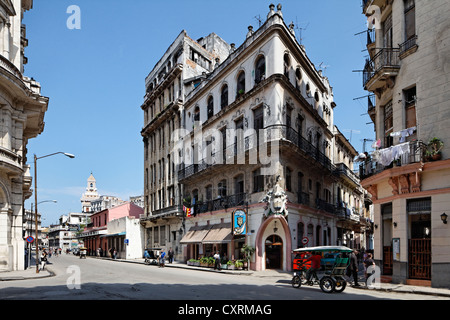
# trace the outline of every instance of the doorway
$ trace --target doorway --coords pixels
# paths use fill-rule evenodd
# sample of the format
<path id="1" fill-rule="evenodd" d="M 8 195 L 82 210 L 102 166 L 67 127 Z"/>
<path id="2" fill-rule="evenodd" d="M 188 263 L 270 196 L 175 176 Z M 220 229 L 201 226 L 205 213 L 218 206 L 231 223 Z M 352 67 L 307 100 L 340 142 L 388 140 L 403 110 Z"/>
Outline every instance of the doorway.
<path id="1" fill-rule="evenodd" d="M 265 242 L 266 264 L 266 269 L 282 269 L 283 249 L 283 241 L 278 235 L 272 235 L 267 238 Z"/>

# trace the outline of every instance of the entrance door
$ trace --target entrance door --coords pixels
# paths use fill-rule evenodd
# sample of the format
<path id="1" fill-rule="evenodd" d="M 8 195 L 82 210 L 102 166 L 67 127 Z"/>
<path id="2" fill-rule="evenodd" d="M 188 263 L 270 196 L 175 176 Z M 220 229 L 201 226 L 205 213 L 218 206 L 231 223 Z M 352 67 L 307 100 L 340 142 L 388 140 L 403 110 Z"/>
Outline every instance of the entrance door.
<path id="1" fill-rule="evenodd" d="M 410 215 L 411 223 L 411 238 L 409 241 L 409 278 L 414 279 L 427 280 L 431 280 L 431 222 L 429 214 L 423 214 L 421 215 Z"/>
<path id="2" fill-rule="evenodd" d="M 282 268 L 283 250 L 283 244 L 282 240 L 279 236 L 275 235 L 272 235 L 267 238 L 265 242 L 266 262 L 266 269 L 280 269 Z"/>

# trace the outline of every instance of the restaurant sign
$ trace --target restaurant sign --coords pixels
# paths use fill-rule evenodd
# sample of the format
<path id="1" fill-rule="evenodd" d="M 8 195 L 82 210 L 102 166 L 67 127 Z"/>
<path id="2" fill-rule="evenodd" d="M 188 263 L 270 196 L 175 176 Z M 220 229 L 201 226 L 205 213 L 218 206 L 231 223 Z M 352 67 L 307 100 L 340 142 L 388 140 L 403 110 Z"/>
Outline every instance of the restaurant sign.
<path id="1" fill-rule="evenodd" d="M 241 209 L 238 209 L 233 212 L 232 217 L 232 227 L 233 235 L 246 235 L 247 233 L 247 215 L 246 211 Z"/>

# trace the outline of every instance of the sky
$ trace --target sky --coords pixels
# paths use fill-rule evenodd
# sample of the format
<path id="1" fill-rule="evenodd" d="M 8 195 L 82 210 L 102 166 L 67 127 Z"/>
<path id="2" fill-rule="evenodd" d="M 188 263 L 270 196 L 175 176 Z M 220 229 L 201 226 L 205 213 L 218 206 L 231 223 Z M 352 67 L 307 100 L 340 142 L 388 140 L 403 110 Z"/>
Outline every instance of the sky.
<path id="1" fill-rule="evenodd" d="M 25 13 L 23 22 L 26 26 L 29 45 L 24 51 L 28 60 L 24 74 L 40 82 L 42 87 L 41 94 L 50 99 L 43 133 L 28 142 L 28 160 L 34 180 L 33 154 L 39 157 L 58 152 L 74 153 L 75 158 L 71 159 L 61 154 L 37 160 L 38 202 L 56 200 L 39 204 L 38 209 L 42 214 L 44 227 L 57 223 L 61 215 L 81 211 L 81 197 L 87 186 L 87 180 L 92 172 L 96 180 L 99 194 L 117 196 L 124 200 L 143 194 L 144 172 L 143 142 L 140 133 L 143 127 L 144 112 L 140 108 L 144 101 L 145 78 L 182 30 L 186 30 L 190 38 L 197 39 L 214 32 L 230 44 L 242 45 L 250 24 L 256 30 L 259 26 L 258 18 L 265 22 L 271 1 L 251 0 L 208 1 L 204 0 L 132 0 L 128 1 L 108 0 L 35 0 L 32 10 Z M 297 28 L 297 37 L 305 47 L 307 55 L 317 68 L 321 65 L 333 88 L 336 105 L 334 123 L 360 153 L 363 149 L 363 139 L 374 139 L 374 129 L 367 111 L 367 99 L 354 99 L 368 95 L 363 89 L 361 73 L 356 71 L 363 68 L 367 54 L 365 50 L 366 34 L 358 34 L 367 29 L 360 0 L 317 0 L 283 0 L 273 4 L 281 3 L 285 23 L 295 22 Z M 75 4 L 80 10 L 79 20 L 73 20 L 75 12 L 68 9 Z M 68 28 L 68 22 L 80 21 L 79 29 Z M 25 204 L 26 209 L 30 209 L 34 200 L 34 194 Z"/>

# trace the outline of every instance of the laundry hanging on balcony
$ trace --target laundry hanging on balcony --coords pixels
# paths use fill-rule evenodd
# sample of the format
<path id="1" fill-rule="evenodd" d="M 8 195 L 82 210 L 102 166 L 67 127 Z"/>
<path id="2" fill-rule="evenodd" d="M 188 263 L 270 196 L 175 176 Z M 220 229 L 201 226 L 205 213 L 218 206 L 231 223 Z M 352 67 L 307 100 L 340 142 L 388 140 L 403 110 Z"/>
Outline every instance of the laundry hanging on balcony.
<path id="1" fill-rule="evenodd" d="M 401 144 L 397 145 L 387 148 L 379 150 L 373 152 L 372 157 L 374 160 L 384 166 L 388 166 L 395 160 L 397 160 L 402 156 L 410 153 L 410 146 L 409 142 Z"/>
<path id="2" fill-rule="evenodd" d="M 406 137 L 413 135 L 417 128 L 415 127 L 411 127 L 411 128 L 400 130 L 402 131 L 393 132 L 389 135 L 392 137 L 395 137 L 400 136 L 400 140 L 399 141 L 400 143 L 404 143 L 406 141 Z"/>

